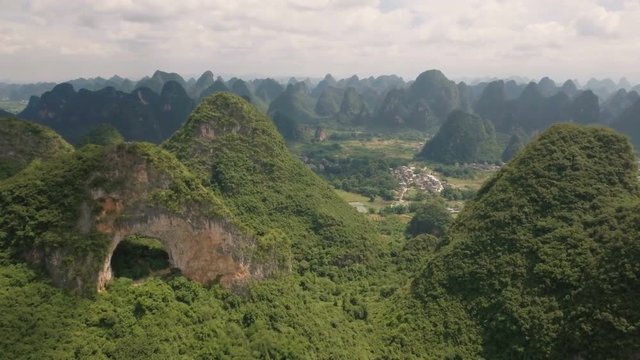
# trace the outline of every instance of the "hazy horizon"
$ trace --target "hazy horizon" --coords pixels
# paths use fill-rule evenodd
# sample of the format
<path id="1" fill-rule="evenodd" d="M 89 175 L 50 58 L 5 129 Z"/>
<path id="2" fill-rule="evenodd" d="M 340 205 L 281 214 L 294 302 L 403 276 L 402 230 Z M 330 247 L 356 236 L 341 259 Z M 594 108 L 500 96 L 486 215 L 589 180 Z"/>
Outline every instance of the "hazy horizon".
<path id="1" fill-rule="evenodd" d="M 385 74 L 349 74 L 341 76 L 332 73 L 328 73 L 318 76 L 293 75 L 251 74 L 240 74 L 218 73 L 211 69 L 207 69 L 197 73 L 179 73 L 169 69 L 160 68 L 151 70 L 147 73 L 130 77 L 123 76 L 122 74 L 97 74 L 60 79 L 48 80 L 24 81 L 0 78 L 0 83 L 11 84 L 58 83 L 80 79 L 89 79 L 101 77 L 105 79 L 109 79 L 115 76 L 119 76 L 134 81 L 141 81 L 146 78 L 150 78 L 156 70 L 169 73 L 177 73 L 186 81 L 192 78 L 196 80 L 206 71 L 210 71 L 214 74 L 214 78 L 221 77 L 225 80 L 236 78 L 247 80 L 271 78 L 283 84 L 287 83 L 289 79 L 294 78 L 299 81 L 303 81 L 308 79 L 315 83 L 319 82 L 327 75 L 331 75 L 337 80 L 347 79 L 355 75 L 362 79 L 371 77 L 388 76 L 394 75 L 399 76 L 405 81 L 409 82 L 414 80 L 423 72 L 431 70 L 443 70 L 439 69 L 424 68 L 426 69 L 409 77 L 391 73 Z M 457 82 L 464 82 L 470 85 L 498 80 L 502 80 L 506 81 L 513 80 L 520 84 L 526 84 L 530 82 L 539 82 L 543 77 L 548 77 L 555 82 L 557 86 L 562 86 L 565 81 L 570 80 L 575 82 L 580 87 L 584 87 L 589 80 L 593 79 L 600 81 L 608 79 L 613 81 L 618 85 L 621 80 L 626 79 L 630 81 L 632 87 L 640 85 L 640 82 L 636 83 L 625 76 L 621 78 L 603 78 L 593 77 L 581 79 L 560 78 L 555 78 L 545 75 L 535 78 L 526 77 L 515 74 L 507 76 L 465 76 L 457 77 L 451 76 L 443 71 L 444 75 L 450 80 Z"/>
<path id="2" fill-rule="evenodd" d="M 179 73 L 184 76 L 195 76 L 209 69 L 218 75 L 321 78 L 328 72 L 341 79 L 355 74 L 361 77 L 395 74 L 411 81 L 423 70 L 440 69 L 451 79 L 524 77 L 537 80 L 547 75 L 560 84 L 567 79 L 577 79 L 584 84 L 589 78 L 618 80 L 624 76 L 634 85 L 640 82 L 640 71 L 634 62 L 640 57 L 640 2 L 619 0 L 572 0 L 553 2 L 549 0 L 487 1 L 468 1 L 368 0 L 322 1 L 282 0 L 267 3 L 247 0 L 233 2 L 189 0 L 179 2 L 114 0 L 99 1 L 0 0 L 0 80 L 20 83 L 46 81 L 58 82 L 78 78 L 120 76 L 135 79 L 150 75 L 157 69 Z"/>

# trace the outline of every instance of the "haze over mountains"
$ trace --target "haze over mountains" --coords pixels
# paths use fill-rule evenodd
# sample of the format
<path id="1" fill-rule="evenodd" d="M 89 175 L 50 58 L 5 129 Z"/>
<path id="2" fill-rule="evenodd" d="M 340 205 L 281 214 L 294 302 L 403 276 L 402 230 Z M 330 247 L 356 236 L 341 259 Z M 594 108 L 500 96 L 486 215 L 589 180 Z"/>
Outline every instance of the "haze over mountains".
<path id="1" fill-rule="evenodd" d="M 0 182 L 0 274 L 3 335 L 0 346 L 10 358 L 111 358 L 122 359 L 191 356 L 205 358 L 335 358 L 449 358 L 532 359 L 603 358 L 635 359 L 640 351 L 639 265 L 638 208 L 640 201 L 637 161 L 628 139 L 610 129 L 573 124 L 553 125 L 520 150 L 509 163 L 488 179 L 455 220 L 436 197 L 426 201 L 406 234 L 403 221 L 358 215 L 332 188 L 290 153 L 272 121 L 245 98 L 226 92 L 207 96 L 169 139 L 160 145 L 122 141 L 112 129 L 103 125 L 82 140 L 88 144 L 76 150 L 48 128 L 13 118 L 0 121 L 0 168 L 5 179 Z M 455 109 L 420 155 L 442 162 L 458 161 L 447 156 L 466 156 L 459 161 L 490 161 L 501 156 L 491 121 Z M 138 236 L 148 236 L 159 242 L 171 267 L 136 282 L 116 270 L 116 248 L 134 263 L 146 260 Z M 430 122 L 442 108 L 419 96 L 417 85 L 398 97 L 408 104 L 419 103 Z M 531 84 L 522 91 L 526 99 L 543 99 Z M 79 95 L 68 85 L 59 86 L 72 99 Z M 450 92 L 436 92 L 437 96 L 454 94 L 457 86 L 444 82 Z M 287 88 L 305 90 L 303 82 Z M 513 135 L 508 146 L 518 146 Z"/>
<path id="2" fill-rule="evenodd" d="M 640 66 L 640 1 L 636 0 L 290 0 L 268 1 L 242 0 L 0 0 L 0 360 L 138 360 L 142 359 L 377 360 L 640 360 Z"/>
<path id="3" fill-rule="evenodd" d="M 632 88 L 628 81 L 591 80 L 582 87 L 571 79 L 559 84 L 546 77 L 537 82 L 519 83 L 513 80 L 499 80 L 474 84 L 456 83 L 437 70 L 422 72 L 415 80 L 406 81 L 397 76 L 379 76 L 360 79 L 356 76 L 338 80 L 329 74 L 319 81 L 290 79 L 286 85 L 269 78 L 246 81 L 236 78 L 226 80 L 207 71 L 198 78 L 186 80 L 176 73 L 157 71 L 151 76 L 136 82 L 118 77 L 74 80 L 64 84 L 4 85 L 0 91 L 5 98 L 24 98 L 30 95 L 28 106 L 17 116 L 51 127 L 72 143 L 102 124 L 108 124 L 120 132 L 126 140 L 144 140 L 158 143 L 166 139 L 178 128 L 201 99 L 214 93 L 228 91 L 243 97 L 268 114 L 287 140 L 295 141 L 311 137 L 319 127 L 356 128 L 364 131 L 391 132 L 413 130 L 433 132 L 441 126 L 453 110 L 475 113 L 492 124 L 496 132 L 509 136 L 516 134 L 525 139 L 557 122 L 574 122 L 586 124 L 601 124 L 620 130 L 629 136 L 636 146 L 640 145 L 640 128 L 634 119 L 640 107 L 638 87 Z"/>

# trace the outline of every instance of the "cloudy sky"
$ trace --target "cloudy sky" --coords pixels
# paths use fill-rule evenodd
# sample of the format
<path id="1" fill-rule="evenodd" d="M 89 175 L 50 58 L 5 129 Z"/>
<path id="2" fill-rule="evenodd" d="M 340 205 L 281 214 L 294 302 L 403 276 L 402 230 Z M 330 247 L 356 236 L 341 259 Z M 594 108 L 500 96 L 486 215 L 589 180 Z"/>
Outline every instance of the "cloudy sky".
<path id="1" fill-rule="evenodd" d="M 0 0 L 0 79 L 16 81 L 59 81 L 72 78 L 119 75 L 137 78 L 161 69 L 192 76 L 210 68 L 216 75 L 321 76 L 328 72 L 340 77 L 356 74 L 364 76 L 394 73 L 412 79 L 424 69 L 438 68 L 451 78 L 524 76 L 537 79 L 547 74 L 560 82 L 568 78 L 582 79 L 626 76 L 635 83 L 640 82 L 640 0 L 185 0 Z"/>

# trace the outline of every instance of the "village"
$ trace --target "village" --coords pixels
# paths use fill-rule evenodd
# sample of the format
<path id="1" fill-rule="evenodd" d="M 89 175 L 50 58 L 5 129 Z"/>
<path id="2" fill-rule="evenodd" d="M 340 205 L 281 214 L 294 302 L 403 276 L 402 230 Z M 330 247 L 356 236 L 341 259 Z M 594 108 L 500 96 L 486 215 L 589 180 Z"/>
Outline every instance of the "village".
<path id="1" fill-rule="evenodd" d="M 402 202 L 406 193 L 410 188 L 414 188 L 424 192 L 439 193 L 443 191 L 444 187 L 441 181 L 426 168 L 416 168 L 416 166 L 401 166 L 394 169 L 390 169 L 391 173 L 399 180 L 398 200 Z"/>

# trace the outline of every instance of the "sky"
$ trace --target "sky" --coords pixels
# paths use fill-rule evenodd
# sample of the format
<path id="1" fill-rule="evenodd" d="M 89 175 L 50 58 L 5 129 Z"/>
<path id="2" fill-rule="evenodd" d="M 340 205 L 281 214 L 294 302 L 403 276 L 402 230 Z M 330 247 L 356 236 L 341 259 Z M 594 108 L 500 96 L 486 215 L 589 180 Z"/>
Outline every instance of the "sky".
<path id="1" fill-rule="evenodd" d="M 17 82 L 60 81 L 81 77 L 110 76 L 117 74 L 135 80 L 158 69 L 193 77 L 209 69 L 216 75 L 251 77 L 269 76 L 273 77 L 298 76 L 321 77 L 328 72 L 337 77 L 396 74 L 410 80 L 426 69 L 439 69 L 453 79 L 520 76 L 534 79 L 549 76 L 559 82 L 569 79 L 610 78 L 616 80 L 624 76 L 634 83 L 640 83 L 640 0 L 279 0 L 0 0 L 0 80 Z"/>

